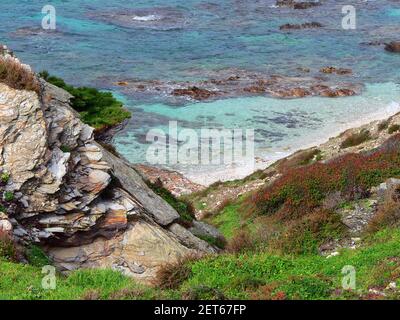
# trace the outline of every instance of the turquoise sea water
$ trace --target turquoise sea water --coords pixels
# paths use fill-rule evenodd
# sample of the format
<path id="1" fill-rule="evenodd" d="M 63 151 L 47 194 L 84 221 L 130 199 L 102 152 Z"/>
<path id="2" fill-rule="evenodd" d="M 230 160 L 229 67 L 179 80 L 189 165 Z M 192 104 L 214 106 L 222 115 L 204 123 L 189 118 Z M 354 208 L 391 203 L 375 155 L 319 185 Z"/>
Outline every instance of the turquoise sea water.
<path id="1" fill-rule="evenodd" d="M 353 69 L 353 74 L 347 81 L 365 84 L 364 92 L 358 97 L 330 99 L 326 98 L 310 98 L 287 100 L 260 97 L 227 99 L 204 103 L 189 103 L 179 106 L 170 106 L 161 94 L 142 101 L 136 97 L 123 95 L 114 87 L 116 93 L 135 114 L 126 129 L 115 137 L 115 142 L 120 152 L 133 162 L 144 162 L 147 145 L 142 138 L 151 128 L 166 128 L 168 120 L 176 120 L 184 127 L 198 129 L 202 127 L 256 128 L 256 155 L 266 161 L 287 152 L 328 137 L 348 124 L 396 111 L 395 103 L 400 101 L 400 56 L 383 51 L 383 43 L 393 40 L 400 40 L 400 3 L 388 0 L 351 0 L 357 11 L 357 29 L 345 31 L 341 27 L 343 5 L 349 5 L 349 0 L 326 0 L 323 5 L 309 10 L 294 10 L 286 8 L 275 8 L 275 0 L 209 0 L 139 0 L 135 1 L 117 0 L 56 0 L 43 2 L 39 0 L 0 1 L 0 41 L 6 43 L 25 62 L 31 65 L 38 71 L 45 69 L 73 84 L 95 86 L 101 89 L 110 89 L 110 83 L 123 79 L 170 81 L 206 80 L 221 70 L 244 70 L 251 72 L 297 76 L 299 67 L 311 68 L 311 76 L 317 76 L 319 68 L 330 65 Z M 40 29 L 42 16 L 41 10 L 44 4 L 52 4 L 57 10 L 57 31 L 49 33 Z M 279 26 L 286 23 L 303 23 L 312 21 L 323 23 L 324 29 L 281 32 Z M 174 166 L 197 179 L 196 173 L 208 170 L 197 166 L 182 168 Z M 223 166 L 212 170 L 219 172 L 225 170 Z M 366 45 L 373 42 L 377 45 Z"/>

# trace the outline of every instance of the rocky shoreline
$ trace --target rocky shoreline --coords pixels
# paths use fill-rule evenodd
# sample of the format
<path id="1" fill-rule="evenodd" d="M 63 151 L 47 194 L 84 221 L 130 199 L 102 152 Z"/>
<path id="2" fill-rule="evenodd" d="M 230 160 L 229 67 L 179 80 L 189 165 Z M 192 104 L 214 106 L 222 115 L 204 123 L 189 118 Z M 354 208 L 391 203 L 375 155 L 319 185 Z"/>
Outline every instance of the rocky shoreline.
<path id="1" fill-rule="evenodd" d="M 363 86 L 352 77 L 352 70 L 327 66 L 320 69 L 312 70 L 305 68 L 298 68 L 296 76 L 268 75 L 256 72 L 252 73 L 244 70 L 222 70 L 217 73 L 208 75 L 210 79 L 196 82 L 183 82 L 133 79 L 110 79 L 106 77 L 99 79 L 99 84 L 113 90 L 117 90 L 130 97 L 144 101 L 150 100 L 155 96 L 161 96 L 173 105 L 180 105 L 192 101 L 212 101 L 220 99 L 248 96 L 264 96 L 284 99 L 299 98 L 311 96 L 329 97 L 331 98 L 356 95 L 361 93 Z"/>

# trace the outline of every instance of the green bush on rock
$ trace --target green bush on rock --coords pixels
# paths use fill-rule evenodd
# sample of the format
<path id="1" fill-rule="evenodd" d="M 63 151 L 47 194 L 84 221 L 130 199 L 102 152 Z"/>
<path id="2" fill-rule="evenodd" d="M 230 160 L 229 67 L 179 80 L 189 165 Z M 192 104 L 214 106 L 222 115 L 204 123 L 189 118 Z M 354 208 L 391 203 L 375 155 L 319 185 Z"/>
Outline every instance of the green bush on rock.
<path id="1" fill-rule="evenodd" d="M 71 102 L 73 108 L 80 113 L 82 121 L 93 127 L 97 130 L 103 130 L 116 125 L 131 117 L 130 112 L 124 108 L 122 103 L 115 98 L 112 93 L 106 92 L 102 92 L 94 88 L 84 87 L 74 87 L 65 83 L 62 79 L 54 76 L 50 76 L 47 71 L 43 71 L 38 75 L 48 82 L 69 92 L 74 97 Z"/>

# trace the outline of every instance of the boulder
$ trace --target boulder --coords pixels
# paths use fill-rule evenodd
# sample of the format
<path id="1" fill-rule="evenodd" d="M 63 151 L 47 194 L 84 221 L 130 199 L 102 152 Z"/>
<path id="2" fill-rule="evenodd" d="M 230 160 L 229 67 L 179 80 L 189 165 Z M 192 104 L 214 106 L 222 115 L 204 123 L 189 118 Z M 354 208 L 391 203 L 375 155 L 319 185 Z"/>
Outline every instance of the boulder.
<path id="1" fill-rule="evenodd" d="M 282 7 L 287 7 L 295 9 L 308 9 L 313 7 L 318 6 L 321 4 L 319 1 L 305 1 L 287 0 L 277 0 L 276 3 L 277 6 Z"/>
<path id="2" fill-rule="evenodd" d="M 219 231 L 218 229 L 201 221 L 193 221 L 193 225 L 189 230 L 195 235 L 202 237 L 210 237 L 215 239 L 222 238 L 223 238 L 223 236 Z"/>
<path id="3" fill-rule="evenodd" d="M 280 30 L 296 30 L 307 29 L 311 29 L 320 28 L 324 26 L 320 23 L 316 22 L 310 22 L 312 23 L 294 24 L 290 24 L 290 23 L 280 26 Z"/>
<path id="4" fill-rule="evenodd" d="M 400 53 L 400 41 L 395 41 L 391 42 L 385 45 L 385 50 L 391 52 L 396 53 Z"/>
<path id="5" fill-rule="evenodd" d="M 172 91 L 172 95 L 177 96 L 188 96 L 196 100 L 205 100 L 217 94 L 218 93 L 209 90 L 200 88 L 195 86 L 194 86 L 183 89 L 175 89 Z"/>

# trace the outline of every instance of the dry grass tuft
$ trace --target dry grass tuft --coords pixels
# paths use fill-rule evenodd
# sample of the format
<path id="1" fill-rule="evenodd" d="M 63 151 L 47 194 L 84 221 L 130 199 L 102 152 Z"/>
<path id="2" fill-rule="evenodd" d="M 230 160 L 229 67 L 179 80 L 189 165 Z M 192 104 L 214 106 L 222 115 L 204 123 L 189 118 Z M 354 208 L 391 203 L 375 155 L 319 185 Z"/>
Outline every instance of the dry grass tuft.
<path id="1" fill-rule="evenodd" d="M 255 239 L 252 238 L 249 232 L 244 230 L 239 230 L 241 231 L 237 232 L 229 242 L 226 248 L 227 251 L 233 253 L 239 253 L 244 251 L 251 250 L 255 248 Z"/>
<path id="2" fill-rule="evenodd" d="M 33 91 L 40 94 L 40 86 L 39 82 L 34 74 L 30 71 L 25 68 L 17 61 L 11 58 L 0 58 L 0 82 L 5 84 L 12 88 L 19 90 L 24 90 Z"/>
<path id="3" fill-rule="evenodd" d="M 191 276 L 192 272 L 191 267 L 191 263 L 199 259 L 201 257 L 194 255 L 189 255 L 179 259 L 177 261 L 165 264 L 157 271 L 156 279 L 153 284 L 158 287 L 162 289 L 176 289 L 186 280 Z"/>

